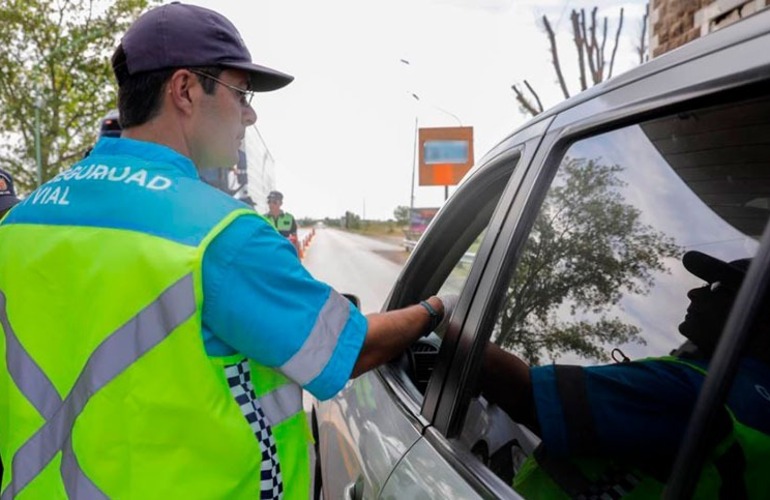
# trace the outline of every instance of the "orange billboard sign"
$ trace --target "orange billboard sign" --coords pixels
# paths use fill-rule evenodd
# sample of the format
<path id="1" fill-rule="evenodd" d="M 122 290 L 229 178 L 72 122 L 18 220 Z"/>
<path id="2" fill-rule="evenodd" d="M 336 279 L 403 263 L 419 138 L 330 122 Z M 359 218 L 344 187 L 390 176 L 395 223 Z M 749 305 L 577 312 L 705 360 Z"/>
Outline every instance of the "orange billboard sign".
<path id="1" fill-rule="evenodd" d="M 457 185 L 473 164 L 474 159 L 473 146 L 473 127 L 441 127 L 439 128 L 420 128 L 418 133 L 419 155 L 419 185 L 423 186 L 438 185 L 446 186 Z"/>

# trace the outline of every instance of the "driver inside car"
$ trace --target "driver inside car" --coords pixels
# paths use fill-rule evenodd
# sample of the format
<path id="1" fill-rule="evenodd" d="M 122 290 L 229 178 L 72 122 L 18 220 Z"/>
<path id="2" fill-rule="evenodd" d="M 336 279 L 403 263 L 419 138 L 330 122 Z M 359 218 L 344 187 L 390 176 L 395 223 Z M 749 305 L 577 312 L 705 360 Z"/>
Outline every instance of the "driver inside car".
<path id="1" fill-rule="evenodd" d="M 676 355 L 598 366 L 551 365 L 531 367 L 518 357 L 489 342 L 485 353 L 481 387 L 486 398 L 497 404 L 516 421 L 527 426 L 541 437 L 542 442 L 514 477 L 514 489 L 527 498 L 660 498 L 707 370 L 709 362 L 750 261 L 743 259 L 727 263 L 701 252 L 689 251 L 683 257 L 684 268 L 708 284 L 687 292 L 691 303 L 679 330 L 695 348 L 678 350 Z M 768 482 L 762 478 L 770 458 L 770 332 L 766 331 L 770 315 L 765 307 L 759 327 L 753 331 L 715 432 L 710 437 L 710 451 L 696 487 L 694 498 L 770 498 Z"/>

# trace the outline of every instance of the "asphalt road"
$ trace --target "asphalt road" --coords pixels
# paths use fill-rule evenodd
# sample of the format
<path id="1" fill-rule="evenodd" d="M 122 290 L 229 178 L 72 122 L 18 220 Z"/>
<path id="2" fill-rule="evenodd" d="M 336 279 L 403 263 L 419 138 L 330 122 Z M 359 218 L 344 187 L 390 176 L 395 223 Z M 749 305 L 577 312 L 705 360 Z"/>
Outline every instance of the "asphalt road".
<path id="1" fill-rule="evenodd" d="M 402 246 L 397 244 L 398 239 L 389 242 L 331 228 L 316 229 L 315 235 L 305 252 L 303 263 L 315 278 L 329 284 L 340 293 L 351 293 L 357 295 L 361 302 L 361 309 L 365 314 L 379 311 L 399 274 L 408 255 Z"/>
<path id="2" fill-rule="evenodd" d="M 370 238 L 330 228 L 316 229 L 314 236 L 304 252 L 303 264 L 316 279 L 326 282 L 341 293 L 352 293 L 358 296 L 361 301 L 361 309 L 365 314 L 379 311 L 402 268 L 408 254 L 400 244 L 400 238 L 385 240 Z M 312 408 L 313 398 L 309 393 L 303 393 L 303 404 L 309 420 Z M 315 457 L 311 447 L 311 473 L 314 469 Z M 308 230 L 300 230 L 299 237 L 303 238 Z"/>

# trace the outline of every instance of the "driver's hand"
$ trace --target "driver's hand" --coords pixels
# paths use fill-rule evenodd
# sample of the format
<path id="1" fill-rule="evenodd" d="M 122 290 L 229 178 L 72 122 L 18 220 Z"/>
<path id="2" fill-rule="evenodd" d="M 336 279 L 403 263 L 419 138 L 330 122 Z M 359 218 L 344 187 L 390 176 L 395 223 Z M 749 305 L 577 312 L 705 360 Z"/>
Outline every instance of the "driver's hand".
<path id="1" fill-rule="evenodd" d="M 459 295 L 454 294 L 438 295 L 437 298 L 442 302 L 443 308 L 443 315 L 441 320 L 434 332 L 443 339 L 445 333 L 448 328 L 450 319 L 459 299 Z"/>

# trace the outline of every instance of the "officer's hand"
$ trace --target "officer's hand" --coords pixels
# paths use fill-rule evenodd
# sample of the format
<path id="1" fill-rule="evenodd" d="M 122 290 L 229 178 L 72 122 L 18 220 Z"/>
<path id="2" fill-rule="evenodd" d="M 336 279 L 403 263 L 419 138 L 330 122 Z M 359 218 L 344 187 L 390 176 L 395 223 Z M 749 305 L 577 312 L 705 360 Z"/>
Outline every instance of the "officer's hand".
<path id="1" fill-rule="evenodd" d="M 454 294 L 438 295 L 437 298 L 441 301 L 444 309 L 442 318 L 435 330 L 436 334 L 443 339 L 444 336 L 449 325 L 449 321 L 456 306 L 459 298 L 459 295 Z"/>

